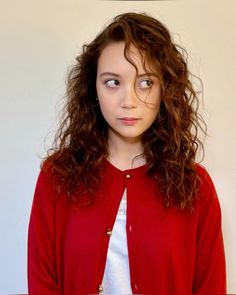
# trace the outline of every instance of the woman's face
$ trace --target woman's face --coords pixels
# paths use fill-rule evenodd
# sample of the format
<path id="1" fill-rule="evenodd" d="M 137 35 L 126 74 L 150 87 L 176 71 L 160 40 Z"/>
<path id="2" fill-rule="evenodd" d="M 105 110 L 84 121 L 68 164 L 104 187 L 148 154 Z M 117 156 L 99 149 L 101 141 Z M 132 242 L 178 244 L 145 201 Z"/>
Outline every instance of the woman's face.
<path id="1" fill-rule="evenodd" d="M 136 65 L 138 70 L 138 75 L 136 81 L 136 71 L 133 65 L 128 62 L 124 55 L 125 42 L 114 42 L 104 48 L 98 60 L 96 84 L 97 93 L 99 101 L 100 108 L 104 118 L 109 125 L 108 132 L 108 137 L 113 136 L 117 136 L 126 141 L 136 142 L 141 140 L 142 134 L 151 126 L 155 119 L 160 108 L 161 96 L 161 86 L 158 77 L 146 72 L 143 67 L 141 55 L 135 47 L 131 45 L 129 56 Z"/>

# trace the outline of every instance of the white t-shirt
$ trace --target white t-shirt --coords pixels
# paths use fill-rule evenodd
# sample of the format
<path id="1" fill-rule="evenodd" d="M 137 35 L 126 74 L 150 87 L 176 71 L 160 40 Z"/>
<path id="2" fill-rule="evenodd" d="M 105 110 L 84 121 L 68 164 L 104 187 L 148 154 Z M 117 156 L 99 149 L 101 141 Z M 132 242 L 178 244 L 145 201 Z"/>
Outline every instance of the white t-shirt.
<path id="1" fill-rule="evenodd" d="M 103 294 L 117 294 L 121 295 L 126 294 L 132 294 L 130 282 L 130 273 L 129 264 L 127 243 L 126 228 L 126 210 L 127 206 L 126 193 L 126 188 L 123 194 L 116 218 L 116 220 L 112 232 L 109 243 L 107 258 L 106 263 L 105 270 L 102 283 L 103 290 Z"/>

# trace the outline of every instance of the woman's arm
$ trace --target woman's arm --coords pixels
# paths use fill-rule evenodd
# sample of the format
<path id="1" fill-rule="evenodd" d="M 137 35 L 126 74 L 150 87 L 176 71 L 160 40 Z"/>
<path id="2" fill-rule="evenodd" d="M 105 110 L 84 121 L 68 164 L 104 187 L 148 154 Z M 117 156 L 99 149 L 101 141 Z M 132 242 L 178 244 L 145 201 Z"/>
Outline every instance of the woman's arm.
<path id="1" fill-rule="evenodd" d="M 194 278 L 193 293 L 218 294 L 226 294 L 226 276 L 225 257 L 221 225 L 221 211 L 218 198 L 216 192 L 214 185 L 210 177 L 205 170 L 203 173 L 203 180 L 200 192 L 199 207 L 197 242 L 197 249 L 195 265 L 195 273 Z"/>
<path id="2" fill-rule="evenodd" d="M 55 213 L 55 209 L 53 197 L 53 191 L 46 179 L 46 175 L 41 171 L 38 178 L 35 191 L 32 207 L 28 232 L 28 288 L 29 294 L 60 294 L 57 279 L 55 249 L 55 224 L 54 220 Z"/>

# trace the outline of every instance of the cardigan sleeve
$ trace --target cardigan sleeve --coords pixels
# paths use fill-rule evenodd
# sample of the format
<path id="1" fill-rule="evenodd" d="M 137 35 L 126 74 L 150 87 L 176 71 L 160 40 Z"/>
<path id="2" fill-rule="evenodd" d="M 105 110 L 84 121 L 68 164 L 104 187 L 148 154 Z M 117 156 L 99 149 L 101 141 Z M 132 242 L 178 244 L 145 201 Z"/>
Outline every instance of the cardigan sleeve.
<path id="1" fill-rule="evenodd" d="M 226 294 L 226 276 L 225 257 L 221 225 L 221 211 L 219 202 L 214 185 L 208 173 L 202 168 L 201 169 L 202 182 L 200 190 L 199 203 L 198 219 L 197 240 L 196 251 L 195 271 L 193 287 L 193 294 L 221 294 Z"/>
<path id="2" fill-rule="evenodd" d="M 52 199 L 54 195 L 51 187 L 47 180 L 46 176 L 43 171 L 41 171 L 38 178 L 35 190 L 31 212 L 28 230 L 28 288 L 29 294 L 60 294 L 57 282 L 55 251 L 55 225 L 54 221 L 55 211 L 55 200 Z"/>

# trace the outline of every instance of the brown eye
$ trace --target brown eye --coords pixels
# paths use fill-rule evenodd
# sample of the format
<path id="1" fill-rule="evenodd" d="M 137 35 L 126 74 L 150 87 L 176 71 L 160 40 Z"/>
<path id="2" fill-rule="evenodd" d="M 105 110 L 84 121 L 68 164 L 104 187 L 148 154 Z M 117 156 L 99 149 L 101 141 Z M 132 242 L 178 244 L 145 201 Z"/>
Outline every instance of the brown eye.
<path id="1" fill-rule="evenodd" d="M 111 88 L 115 88 L 119 85 L 119 81 L 114 79 L 109 79 L 111 80 L 106 80 L 105 83 L 106 87 Z"/>
<path id="2" fill-rule="evenodd" d="M 145 88 L 143 89 L 147 88 L 150 88 L 152 86 L 153 82 L 152 80 L 146 79 L 144 80 L 143 80 L 139 82 L 139 87 L 141 88 Z"/>

